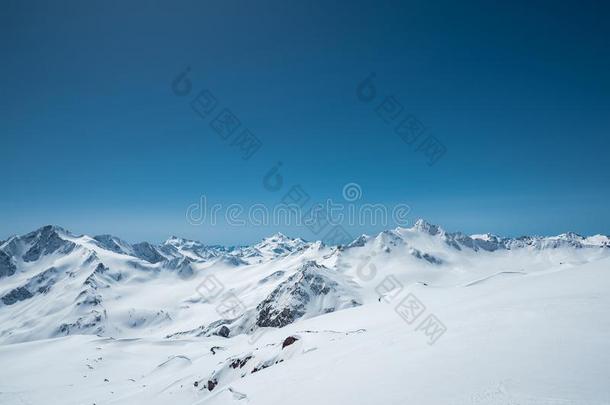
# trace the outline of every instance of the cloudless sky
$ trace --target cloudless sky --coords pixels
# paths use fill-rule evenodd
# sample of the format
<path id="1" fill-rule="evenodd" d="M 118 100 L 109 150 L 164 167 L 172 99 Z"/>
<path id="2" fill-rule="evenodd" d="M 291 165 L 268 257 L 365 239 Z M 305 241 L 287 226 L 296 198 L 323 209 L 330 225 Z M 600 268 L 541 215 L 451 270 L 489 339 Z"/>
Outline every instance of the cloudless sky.
<path id="1" fill-rule="evenodd" d="M 492 232 L 504 235 L 549 234 L 573 231 L 583 234 L 610 233 L 610 172 L 608 168 L 610 140 L 610 6 L 607 1 L 427 1 L 222 1 L 60 1 L 2 1 L 0 8 L 0 174 L 0 239 L 51 223 L 86 234 L 111 233 L 132 241 L 160 241 L 173 234 L 213 243 L 249 243 L 276 231 L 311 239 L 317 238 L 303 227 L 230 227 L 225 224 L 193 226 L 185 220 L 186 208 L 204 194 L 211 204 L 276 204 L 291 185 L 300 184 L 313 199 L 340 199 L 344 183 L 357 182 L 363 191 L 360 203 L 409 204 L 411 222 L 421 216 L 448 229 L 471 233 Z M 206 88 L 218 99 L 218 109 L 229 108 L 263 145 L 251 159 L 243 160 L 238 150 L 211 130 L 210 121 L 195 114 L 188 104 L 195 94 Z M 431 167 L 423 153 L 404 143 L 374 110 L 384 96 L 395 96 L 406 112 L 418 118 L 448 151 Z M 373 71 L 379 98 L 367 105 L 357 98 L 356 87 Z M 262 177 L 280 160 L 285 189 L 273 193 L 262 186 Z M 181 98 L 172 92 L 172 80 L 189 65 L 192 94 Z M 349 229 L 355 234 L 381 230 L 369 225 Z"/>

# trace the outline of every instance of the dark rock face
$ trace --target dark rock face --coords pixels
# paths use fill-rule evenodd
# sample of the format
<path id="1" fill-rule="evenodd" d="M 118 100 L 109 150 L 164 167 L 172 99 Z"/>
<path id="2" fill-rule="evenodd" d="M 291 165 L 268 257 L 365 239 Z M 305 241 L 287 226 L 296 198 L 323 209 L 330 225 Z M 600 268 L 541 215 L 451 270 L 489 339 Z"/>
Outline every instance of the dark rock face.
<path id="1" fill-rule="evenodd" d="M 304 307 L 300 305 L 293 308 L 284 308 L 279 312 L 276 311 L 268 306 L 264 306 L 260 311 L 256 324 L 262 327 L 282 327 L 292 323 L 297 319 L 304 315 L 305 311 L 301 309 Z"/>
<path id="2" fill-rule="evenodd" d="M 423 259 L 427 261 L 432 264 L 441 264 L 442 260 L 431 255 L 427 253 L 423 253 L 423 255 L 421 251 L 412 248 L 410 252 L 413 256 L 419 259 Z"/>
<path id="3" fill-rule="evenodd" d="M 165 257 L 158 252 L 154 246 L 147 242 L 143 242 L 141 243 L 135 244 L 132 246 L 136 257 L 140 258 L 154 264 L 165 260 Z"/>
<path id="4" fill-rule="evenodd" d="M 24 254 L 23 259 L 26 262 L 32 262 L 38 260 L 43 255 L 53 253 L 61 249 L 62 253 L 68 253 L 73 250 L 76 245 L 72 242 L 64 240 L 59 236 L 55 227 L 51 226 L 45 226 L 39 230 L 25 236 L 24 239 L 26 242 L 30 241 L 34 241 L 34 243 L 28 251 Z"/>
<path id="5" fill-rule="evenodd" d="M 193 266 L 192 268 L 193 259 L 186 257 L 177 258 L 167 261 L 165 265 L 168 268 L 175 271 L 182 278 L 187 278 L 191 277 L 194 273 Z"/>
<path id="6" fill-rule="evenodd" d="M 233 359 L 229 365 L 231 368 L 235 369 L 239 368 L 243 368 L 246 363 L 254 356 L 250 355 L 245 357 L 240 359 L 240 358 Z"/>
<path id="7" fill-rule="evenodd" d="M 281 284 L 262 302 L 257 307 L 258 315 L 256 325 L 260 327 L 282 327 L 294 322 L 305 314 L 305 305 L 310 299 L 306 286 L 316 277 L 311 274 L 306 275 L 302 273 L 297 273 Z M 284 306 L 278 306 L 278 302 L 285 302 Z M 280 297 L 287 297 L 287 299 L 280 301 Z M 318 285 L 319 289 L 329 288 Z"/>
<path id="8" fill-rule="evenodd" d="M 55 283 L 58 273 L 58 269 L 52 267 L 29 279 L 26 284 L 12 290 L 7 294 L 1 298 L 2 302 L 6 305 L 12 305 L 16 303 L 33 297 L 36 293 L 43 294 L 47 293 Z"/>
<path id="9" fill-rule="evenodd" d="M 282 349 L 294 343 L 299 340 L 298 338 L 293 336 L 289 336 L 283 341 L 282 345 Z"/>
<path id="10" fill-rule="evenodd" d="M 325 274 L 329 270 L 313 261 L 305 262 L 299 269 L 298 272 L 277 286 L 266 299 L 259 304 L 256 309 L 258 313 L 256 325 L 260 327 L 282 327 L 287 325 L 302 317 L 306 311 L 307 304 L 312 301 L 315 297 L 329 294 L 338 291 L 338 283 Z"/>
<path id="11" fill-rule="evenodd" d="M 96 267 L 83 283 L 83 288 L 75 300 L 75 308 L 71 315 L 59 327 L 56 333 L 61 335 L 80 334 L 102 334 L 105 329 L 105 323 L 107 319 L 107 313 L 103 306 L 103 297 L 98 290 L 109 287 L 108 283 L 112 278 L 109 268 L 102 263 L 98 263 Z"/>
<path id="12" fill-rule="evenodd" d="M 215 387 L 217 385 L 217 381 L 214 379 L 207 381 L 207 387 L 209 391 L 212 391 Z"/>
<path id="13" fill-rule="evenodd" d="M 9 293 L 2 297 L 2 302 L 6 305 L 12 305 L 17 302 L 25 300 L 34 296 L 27 288 L 23 287 L 18 287 L 18 288 L 11 290 Z"/>
<path id="14" fill-rule="evenodd" d="M 449 233 L 445 235 L 445 243 L 450 246 L 458 250 L 461 250 L 461 246 L 463 246 L 476 251 L 483 250 L 492 252 L 499 249 L 506 249 L 506 245 L 505 241 L 489 234 L 489 240 L 478 239 L 474 239 L 469 236 L 459 232 L 456 233 Z"/>
<path id="15" fill-rule="evenodd" d="M 103 322 L 107 317 L 106 311 L 101 312 L 96 310 L 94 310 L 84 316 L 80 317 L 74 322 L 61 324 L 58 330 L 59 334 L 69 335 L 75 332 L 92 332 L 100 335 L 104 330 L 103 326 Z"/>
<path id="16" fill-rule="evenodd" d="M 441 264 L 442 262 L 442 260 L 435 257 L 426 253 L 421 256 L 427 261 L 432 264 Z"/>
<path id="17" fill-rule="evenodd" d="M 356 239 L 346 246 L 346 248 L 362 247 L 366 244 L 369 239 L 370 238 L 366 235 L 361 235 Z"/>
<path id="18" fill-rule="evenodd" d="M 235 266 L 235 267 L 246 264 L 246 262 L 240 258 L 234 255 L 225 255 L 222 257 L 222 261 L 227 264 L 231 266 Z"/>
<path id="19" fill-rule="evenodd" d="M 118 238 L 117 237 L 115 241 L 115 238 L 111 235 L 104 234 L 106 235 L 97 235 L 93 237 L 99 244 L 102 248 L 118 253 L 125 253 L 121 247 L 117 242 Z"/>
<path id="20" fill-rule="evenodd" d="M 482 240 L 480 239 L 474 240 L 475 247 L 474 250 L 478 250 L 475 248 L 477 247 L 486 251 L 490 251 L 491 252 L 495 251 L 499 249 L 506 249 L 503 243 L 499 238 L 493 236 L 488 240 Z"/>
<path id="21" fill-rule="evenodd" d="M 94 238 L 102 248 L 115 252 L 134 256 L 150 263 L 158 263 L 166 259 L 155 246 L 147 242 L 143 242 L 131 245 L 129 243 L 111 235 L 96 235 Z"/>
<path id="22" fill-rule="evenodd" d="M 98 287 L 103 286 L 98 278 L 110 270 L 102 263 L 99 263 L 95 269 L 87 278 L 83 284 L 87 287 L 91 287 L 95 289 L 100 288 Z"/>
<path id="23" fill-rule="evenodd" d="M 1 250 L 0 251 L 0 278 L 12 276 L 16 271 L 16 267 L 11 258 L 8 254 Z"/>
<path id="24" fill-rule="evenodd" d="M 87 278 L 83 284 L 83 289 L 76 298 L 76 305 L 84 307 L 94 307 L 101 306 L 102 302 L 102 297 L 98 291 L 101 288 L 105 288 L 109 286 L 104 280 L 107 273 L 109 273 L 109 268 L 102 263 L 99 263 L 91 274 Z"/>
<path id="25" fill-rule="evenodd" d="M 421 232 L 427 233 L 431 235 L 435 235 L 440 234 L 442 230 L 436 225 L 431 224 L 426 221 L 422 219 L 418 219 L 414 225 L 414 228 Z"/>
<path id="26" fill-rule="evenodd" d="M 217 330 L 215 334 L 222 337 L 228 338 L 230 334 L 230 329 L 225 325 L 223 325 Z"/>

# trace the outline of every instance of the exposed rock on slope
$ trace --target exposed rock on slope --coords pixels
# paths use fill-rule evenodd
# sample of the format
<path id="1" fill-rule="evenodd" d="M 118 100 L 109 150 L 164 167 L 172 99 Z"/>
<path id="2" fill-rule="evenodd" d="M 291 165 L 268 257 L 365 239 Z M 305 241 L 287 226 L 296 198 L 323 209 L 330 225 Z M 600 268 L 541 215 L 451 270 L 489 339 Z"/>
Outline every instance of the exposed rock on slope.
<path id="1" fill-rule="evenodd" d="M 307 261 L 294 274 L 275 288 L 268 297 L 257 306 L 258 315 L 255 324 L 260 327 L 282 327 L 306 315 L 310 317 L 354 306 L 360 305 L 356 293 L 337 280 L 340 275 L 323 266 L 319 265 L 314 261 Z"/>
<path id="2" fill-rule="evenodd" d="M 6 305 L 12 305 L 16 303 L 33 297 L 37 294 L 46 294 L 51 288 L 58 278 L 59 272 L 56 268 L 52 267 L 31 278 L 23 285 L 13 289 L 1 298 L 2 302 Z"/>
<path id="3" fill-rule="evenodd" d="M 8 254 L 1 250 L 0 251 L 0 278 L 12 276 L 16 272 L 17 268 L 12 259 Z"/>
<path id="4" fill-rule="evenodd" d="M 26 262 L 32 262 L 38 260 L 43 255 L 51 254 L 55 252 L 67 254 L 75 247 L 75 244 L 69 241 L 62 239 L 57 232 L 62 228 L 51 226 L 45 226 L 38 231 L 32 234 L 26 235 L 25 240 L 32 243 L 32 244 L 28 251 L 24 254 L 23 259 Z"/>

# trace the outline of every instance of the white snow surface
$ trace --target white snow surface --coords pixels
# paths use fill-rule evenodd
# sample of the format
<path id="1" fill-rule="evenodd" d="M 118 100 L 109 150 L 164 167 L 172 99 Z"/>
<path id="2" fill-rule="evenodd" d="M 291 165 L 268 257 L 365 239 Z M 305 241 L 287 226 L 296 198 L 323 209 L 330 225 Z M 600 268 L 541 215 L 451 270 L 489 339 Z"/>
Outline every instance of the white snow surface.
<path id="1" fill-rule="evenodd" d="M 572 233 L 549 237 L 504 238 L 492 234 L 468 235 L 448 232 L 421 219 L 411 228 L 399 228 L 360 238 L 346 246 L 330 246 L 276 234 L 252 246 L 226 248 L 174 237 L 159 245 L 129 243 L 108 234 L 96 237 L 75 234 L 56 226 L 48 226 L 25 235 L 10 237 L 0 247 L 0 404 L 292 404 L 501 404 L 512 405 L 535 404 L 610 404 L 610 244 L 607 235 L 585 237 Z M 238 312 L 221 311 L 230 302 L 239 302 Z M 223 287 L 218 295 L 209 292 L 210 281 Z"/>

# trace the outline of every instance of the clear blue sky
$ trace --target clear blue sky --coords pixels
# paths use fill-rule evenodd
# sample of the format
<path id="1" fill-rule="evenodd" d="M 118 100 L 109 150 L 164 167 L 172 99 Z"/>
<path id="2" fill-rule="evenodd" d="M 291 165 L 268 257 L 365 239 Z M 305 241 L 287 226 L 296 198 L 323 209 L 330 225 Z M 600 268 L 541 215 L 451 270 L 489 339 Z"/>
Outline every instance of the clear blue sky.
<path id="1" fill-rule="evenodd" d="M 313 239 L 311 232 L 299 228 L 192 226 L 185 221 L 185 209 L 203 194 L 216 203 L 273 204 L 282 196 L 263 189 L 260 178 L 279 160 L 287 184 L 300 183 L 315 199 L 340 198 L 343 184 L 356 181 L 363 189 L 362 202 L 410 205 L 412 220 L 422 216 L 451 230 L 505 234 L 610 233 L 608 150 L 610 137 L 610 3 L 603 1 L 515 1 L 502 4 L 486 1 L 327 2 L 307 1 L 80 2 L 2 1 L 0 13 L 0 140 L 0 239 L 50 223 L 61 225 L 81 234 L 113 233 L 129 240 L 162 240 L 172 234 L 218 243 L 249 243 L 276 230 Z M 189 98 L 173 95 L 171 80 L 189 65 L 194 92 L 207 88 L 219 99 L 219 107 L 228 107 L 264 144 L 255 156 L 246 161 L 189 108 Z M 430 168 L 424 155 L 405 144 L 374 111 L 355 96 L 358 83 L 373 71 L 380 95 L 393 95 L 448 148 L 442 159 Z M 354 234 L 379 230 L 374 226 L 350 229 Z"/>

